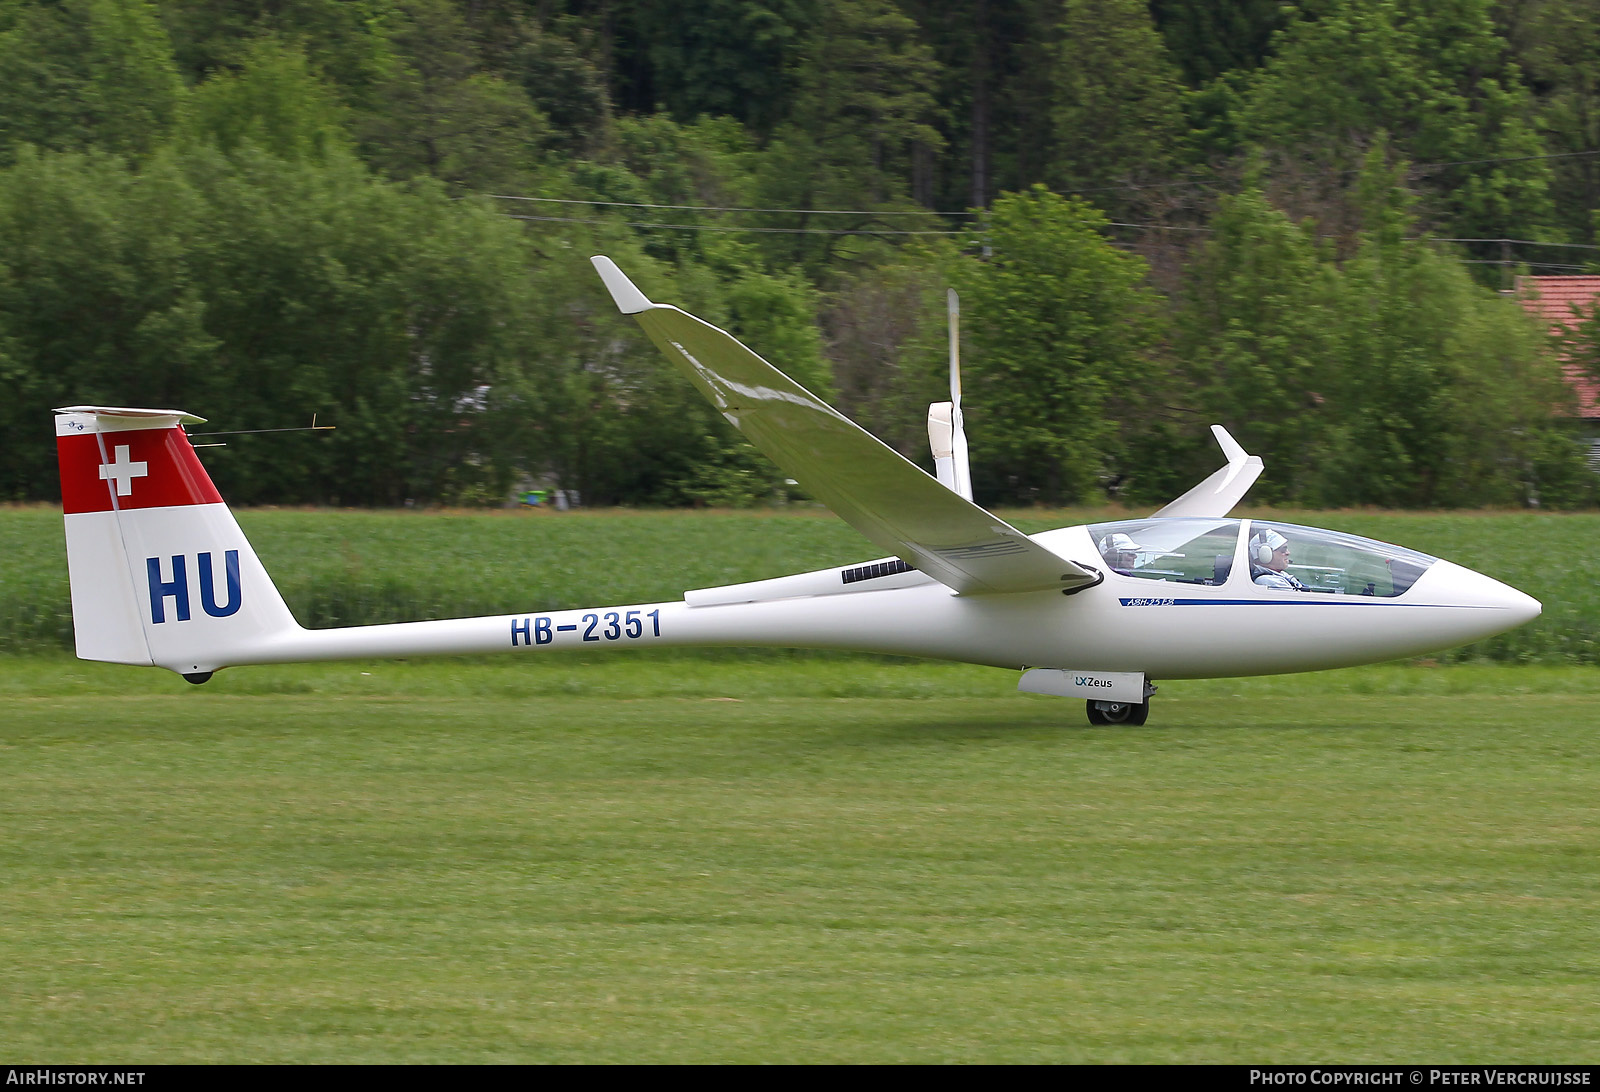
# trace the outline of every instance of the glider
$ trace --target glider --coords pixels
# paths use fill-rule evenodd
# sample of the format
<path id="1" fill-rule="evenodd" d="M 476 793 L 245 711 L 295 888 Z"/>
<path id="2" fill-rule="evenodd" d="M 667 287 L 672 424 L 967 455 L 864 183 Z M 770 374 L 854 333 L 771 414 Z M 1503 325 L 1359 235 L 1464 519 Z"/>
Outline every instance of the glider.
<path id="1" fill-rule="evenodd" d="M 651 302 L 608 258 L 592 262 L 613 299 L 726 418 L 806 490 L 858 530 L 885 555 L 863 563 L 685 593 L 680 601 L 319 630 L 298 625 L 200 462 L 183 428 L 202 419 L 177 410 L 75 405 L 55 412 L 77 654 L 83 659 L 165 667 L 198 684 L 228 666 L 373 657 L 650 646 L 776 646 L 841 649 L 971 662 L 1021 671 L 1021 690 L 1083 698 L 1092 724 L 1144 724 L 1155 680 L 1271 674 L 1355 665 L 1434 651 L 1490 636 L 1536 618 L 1540 602 L 1485 575 L 1415 551 L 1333 531 L 1228 516 L 1263 469 L 1222 427 L 1213 425 L 1226 465 L 1152 516 L 1025 534 L 971 500 L 958 370 L 952 357 L 951 400 L 930 406 L 929 431 L 938 476 L 925 473 L 725 332 L 675 307 Z"/>

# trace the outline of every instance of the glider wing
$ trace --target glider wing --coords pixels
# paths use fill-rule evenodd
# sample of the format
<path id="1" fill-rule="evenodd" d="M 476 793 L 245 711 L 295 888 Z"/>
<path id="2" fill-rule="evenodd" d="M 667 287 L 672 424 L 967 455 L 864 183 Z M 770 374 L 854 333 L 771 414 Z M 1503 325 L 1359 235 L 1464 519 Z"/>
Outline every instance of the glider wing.
<path id="1" fill-rule="evenodd" d="M 622 313 L 633 315 L 664 354 L 681 368 L 723 416 L 812 495 L 885 550 L 964 595 L 1072 588 L 1098 582 L 1101 575 L 1045 549 L 1019 530 L 956 493 L 898 454 L 726 333 L 675 307 L 652 303 L 606 256 L 591 259 Z"/>

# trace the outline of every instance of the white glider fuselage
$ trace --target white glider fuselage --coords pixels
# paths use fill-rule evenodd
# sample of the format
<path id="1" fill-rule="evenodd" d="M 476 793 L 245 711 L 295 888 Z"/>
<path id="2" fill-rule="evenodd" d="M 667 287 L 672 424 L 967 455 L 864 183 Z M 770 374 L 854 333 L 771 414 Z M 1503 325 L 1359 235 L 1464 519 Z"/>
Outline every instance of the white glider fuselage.
<path id="1" fill-rule="evenodd" d="M 80 655 L 201 675 L 229 666 L 374 657 L 656 647 L 759 646 L 849 650 L 960 661 L 1007 668 L 1046 667 L 1142 673 L 1164 679 L 1281 673 L 1338 667 L 1430 652 L 1490 636 L 1537 616 L 1537 601 L 1489 577 L 1436 560 L 1399 596 L 1323 595 L 1263 587 L 1232 576 L 1215 585 L 1157 582 L 1109 570 L 1102 582 L 1064 594 L 1056 590 L 965 596 L 891 559 L 692 593 L 677 601 L 318 630 L 298 626 L 224 503 L 213 503 L 66 514 L 74 590 L 94 586 L 99 592 L 73 599 Z M 1089 527 L 1076 525 L 1030 537 L 1064 559 L 1104 570 Z M 1220 521 L 1242 548 L 1250 538 L 1250 521 Z"/>
<path id="2" fill-rule="evenodd" d="M 1076 594 L 1039 591 L 966 598 L 931 580 L 909 587 L 697 606 L 681 601 L 281 634 L 253 663 L 448 653 L 533 652 L 590 648 L 743 646 L 831 649 L 949 660 L 1006 668 L 1049 667 L 1144 673 L 1152 678 L 1171 679 L 1271 674 L 1341 667 L 1431 652 L 1491 636 L 1537 616 L 1538 602 L 1495 580 L 1440 561 L 1400 600 L 1347 597 L 1342 601 L 1287 602 L 1283 591 L 1246 585 L 1185 589 L 1185 597 L 1153 596 L 1141 582 L 1116 576 Z M 182 671 L 212 670 L 200 654 L 190 664 L 164 664 Z M 1089 540 L 1081 526 L 1048 534 Z"/>

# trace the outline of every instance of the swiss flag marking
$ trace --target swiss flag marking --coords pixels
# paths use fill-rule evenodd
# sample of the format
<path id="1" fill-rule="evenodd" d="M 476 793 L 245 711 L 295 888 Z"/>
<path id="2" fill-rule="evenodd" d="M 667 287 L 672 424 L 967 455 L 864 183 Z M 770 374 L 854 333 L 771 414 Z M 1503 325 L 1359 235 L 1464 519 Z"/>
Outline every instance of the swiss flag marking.
<path id="1" fill-rule="evenodd" d="M 115 463 L 100 465 L 99 476 L 103 479 L 115 481 L 116 492 L 119 497 L 129 496 L 132 491 L 132 482 L 134 478 L 147 476 L 149 463 L 144 461 L 134 462 L 129 461 L 130 445 L 115 445 Z"/>
<path id="2" fill-rule="evenodd" d="M 64 513 L 75 513 L 216 503 L 222 500 L 181 428 L 173 427 L 93 434 L 85 433 L 58 436 L 58 452 Z"/>

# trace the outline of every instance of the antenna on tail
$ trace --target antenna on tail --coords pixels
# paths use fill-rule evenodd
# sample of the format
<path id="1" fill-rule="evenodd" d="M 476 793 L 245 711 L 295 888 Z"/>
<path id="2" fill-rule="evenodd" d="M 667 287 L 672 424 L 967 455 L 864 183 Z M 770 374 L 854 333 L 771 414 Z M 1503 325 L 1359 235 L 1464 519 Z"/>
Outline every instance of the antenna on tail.
<path id="1" fill-rule="evenodd" d="M 218 431 L 187 434 L 191 437 L 269 433 L 278 433 L 296 431 L 321 431 L 334 430 L 338 426 L 320 426 L 316 424 L 316 416 L 314 412 L 310 426 L 302 426 L 264 429 Z M 194 447 L 208 447 L 227 446 L 226 443 L 214 443 L 210 444 L 195 444 Z"/>

